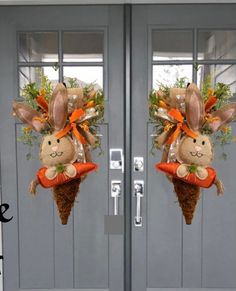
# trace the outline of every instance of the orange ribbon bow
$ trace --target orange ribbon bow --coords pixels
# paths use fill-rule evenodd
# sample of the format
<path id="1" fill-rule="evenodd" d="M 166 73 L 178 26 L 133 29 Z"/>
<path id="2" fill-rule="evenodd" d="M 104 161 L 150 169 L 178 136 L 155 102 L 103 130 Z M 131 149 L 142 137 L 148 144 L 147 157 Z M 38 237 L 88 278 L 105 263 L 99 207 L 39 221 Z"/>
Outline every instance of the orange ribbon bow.
<path id="1" fill-rule="evenodd" d="M 86 144 L 86 140 L 85 139 L 78 130 L 77 128 L 76 121 L 79 121 L 85 114 L 84 110 L 80 108 L 75 110 L 74 110 L 70 117 L 69 118 L 69 122 L 65 128 L 56 134 L 56 137 L 60 139 L 61 138 L 67 134 L 68 132 L 72 131 L 72 132 L 76 138 L 81 142 L 79 143 Z M 84 130 L 84 127 L 83 128 Z"/>
<path id="2" fill-rule="evenodd" d="M 184 118 L 180 111 L 177 109 L 172 108 L 168 113 L 168 115 L 178 122 L 176 125 L 176 129 L 175 130 L 168 139 L 166 143 L 169 145 L 171 145 L 177 138 L 181 132 L 181 130 L 183 131 L 189 136 L 193 138 L 196 138 L 197 136 L 197 134 L 192 131 L 184 122 Z"/>

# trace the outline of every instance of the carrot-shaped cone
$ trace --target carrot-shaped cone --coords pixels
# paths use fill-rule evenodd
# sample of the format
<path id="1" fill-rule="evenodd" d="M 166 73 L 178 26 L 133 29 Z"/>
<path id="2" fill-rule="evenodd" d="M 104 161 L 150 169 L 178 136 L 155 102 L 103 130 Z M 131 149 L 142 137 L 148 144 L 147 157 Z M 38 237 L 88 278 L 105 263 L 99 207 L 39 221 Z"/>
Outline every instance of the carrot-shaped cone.
<path id="1" fill-rule="evenodd" d="M 81 179 L 76 179 L 69 182 L 53 187 L 52 192 L 53 192 L 53 196 L 56 203 L 59 216 L 63 225 L 66 225 L 71 212 L 71 210 L 74 204 L 75 199 L 79 190 L 80 180 Z"/>
<path id="2" fill-rule="evenodd" d="M 190 225 L 194 216 L 195 209 L 198 201 L 200 197 L 200 187 L 199 187 L 195 185 L 189 184 L 179 179 L 173 178 L 172 180 L 174 187 L 174 189 L 178 198 L 178 201 L 180 206 L 187 225 Z"/>
<path id="3" fill-rule="evenodd" d="M 97 169 L 97 165 L 93 163 L 74 163 L 73 165 L 76 170 L 76 175 L 72 178 L 67 176 L 65 172 L 58 173 L 55 178 L 51 179 L 51 180 L 46 177 L 47 168 L 41 168 L 38 173 L 37 178 L 38 176 L 38 181 L 43 187 L 47 188 L 52 187 L 53 196 L 57 206 L 58 211 L 62 224 L 67 224 L 70 213 L 72 208 L 74 204 L 75 199 L 79 190 L 79 186 L 82 178 L 90 172 Z"/>
<path id="4" fill-rule="evenodd" d="M 161 171 L 173 177 L 172 180 L 179 204 L 182 210 L 183 215 L 187 225 L 191 224 L 194 214 L 197 203 L 200 197 L 200 187 L 204 187 L 206 188 L 210 187 L 215 180 L 216 174 L 213 168 L 207 167 L 208 178 L 202 180 L 197 177 L 195 173 L 188 172 L 186 176 L 182 177 L 183 178 L 178 177 L 177 171 L 181 164 L 179 163 L 160 163 L 156 165 L 156 169 Z"/>

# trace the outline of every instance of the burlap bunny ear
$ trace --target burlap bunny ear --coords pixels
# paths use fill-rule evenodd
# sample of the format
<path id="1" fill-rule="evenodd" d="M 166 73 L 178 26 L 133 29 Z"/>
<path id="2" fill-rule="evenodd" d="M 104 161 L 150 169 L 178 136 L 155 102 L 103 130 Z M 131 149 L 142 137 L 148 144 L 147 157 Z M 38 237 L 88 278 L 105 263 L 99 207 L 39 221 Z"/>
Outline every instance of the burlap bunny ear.
<path id="1" fill-rule="evenodd" d="M 52 95 L 52 99 L 50 100 L 49 107 L 49 114 L 48 112 L 49 117 L 49 121 L 52 127 L 57 131 L 61 130 L 65 126 L 67 118 L 68 110 L 68 99 L 67 90 L 65 86 L 61 83 L 59 83 L 54 90 Z"/>
<path id="2" fill-rule="evenodd" d="M 192 83 L 191 83 L 186 90 L 185 104 L 186 110 L 186 119 L 189 126 L 193 131 L 198 131 L 201 127 L 204 121 L 204 108 L 203 103 L 200 92 L 196 84 Z"/>
<path id="3" fill-rule="evenodd" d="M 35 110 L 33 109 L 28 105 L 24 103 L 13 102 L 12 108 L 17 117 L 24 123 L 30 126 L 30 128 L 34 129 L 35 131 L 39 132 L 44 128 L 45 124 L 46 123 L 41 120 L 43 120 L 41 114 Z"/>
<path id="4" fill-rule="evenodd" d="M 235 103 L 230 103 L 224 106 L 220 109 L 212 113 L 210 120 L 207 124 L 213 132 L 215 132 L 219 130 L 227 124 L 231 122 L 236 116 L 236 103 L 234 102 Z"/>

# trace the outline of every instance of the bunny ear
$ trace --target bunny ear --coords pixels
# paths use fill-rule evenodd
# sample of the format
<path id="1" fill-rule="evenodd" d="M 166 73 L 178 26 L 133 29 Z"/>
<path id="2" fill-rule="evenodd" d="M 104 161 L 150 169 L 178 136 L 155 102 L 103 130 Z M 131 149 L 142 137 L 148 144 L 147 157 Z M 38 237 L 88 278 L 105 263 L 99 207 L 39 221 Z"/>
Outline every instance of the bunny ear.
<path id="1" fill-rule="evenodd" d="M 208 125 L 214 133 L 220 129 L 224 126 L 232 121 L 236 116 L 236 103 L 231 103 L 224 106 L 220 109 L 216 111 L 212 114 L 211 122 L 208 123 Z"/>
<path id="2" fill-rule="evenodd" d="M 190 128 L 194 131 L 198 131 L 199 129 L 202 125 L 204 121 L 204 108 L 202 98 L 201 99 L 201 94 L 196 84 L 192 83 L 191 83 L 186 90 L 185 104 L 186 108 L 185 107 L 186 112 L 186 116 L 187 122 Z"/>
<path id="3" fill-rule="evenodd" d="M 42 131 L 41 130 L 45 125 L 46 124 L 41 121 L 40 122 L 41 115 L 40 113 L 33 109 L 28 105 L 24 103 L 21 103 L 13 102 L 13 110 L 16 115 L 23 123 L 27 124 L 36 131 L 38 132 Z"/>
<path id="4" fill-rule="evenodd" d="M 49 104 L 49 121 L 52 127 L 57 131 L 61 130 L 65 125 L 67 117 L 68 107 L 68 101 L 67 90 L 63 84 L 59 83 L 54 90 L 52 97 Z"/>

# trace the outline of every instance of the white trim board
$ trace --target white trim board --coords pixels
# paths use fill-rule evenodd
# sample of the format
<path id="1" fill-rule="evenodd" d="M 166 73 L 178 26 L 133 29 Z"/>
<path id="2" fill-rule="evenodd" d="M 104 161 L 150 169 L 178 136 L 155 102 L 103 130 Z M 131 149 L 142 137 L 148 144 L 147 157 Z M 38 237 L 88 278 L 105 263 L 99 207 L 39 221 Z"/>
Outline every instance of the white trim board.
<path id="1" fill-rule="evenodd" d="M 210 4 L 208 3 L 215 4 L 221 3 L 223 4 L 232 3 L 236 3 L 236 0 L 0 0 L 0 5 L 77 5 L 81 4 L 84 5 L 105 4 L 200 4 L 198 3 L 205 4 Z"/>

